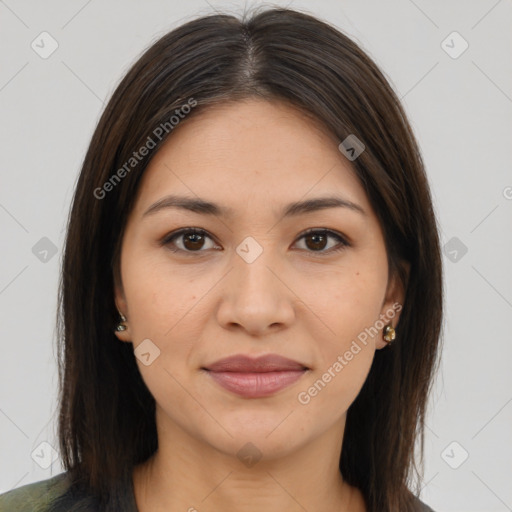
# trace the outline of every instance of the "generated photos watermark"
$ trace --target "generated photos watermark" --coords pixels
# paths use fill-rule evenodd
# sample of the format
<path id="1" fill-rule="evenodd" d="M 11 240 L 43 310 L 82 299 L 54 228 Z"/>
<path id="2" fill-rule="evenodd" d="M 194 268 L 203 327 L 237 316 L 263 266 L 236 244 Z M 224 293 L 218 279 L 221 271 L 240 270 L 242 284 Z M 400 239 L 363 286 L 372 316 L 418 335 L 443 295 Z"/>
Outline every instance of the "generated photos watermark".
<path id="1" fill-rule="evenodd" d="M 396 302 L 395 304 L 377 319 L 373 326 L 366 328 L 357 335 L 357 340 L 353 340 L 349 349 L 345 351 L 343 355 L 339 355 L 336 360 L 322 375 L 315 383 L 306 390 L 298 393 L 297 398 L 300 404 L 306 405 L 325 388 L 328 383 L 337 376 L 362 349 L 358 341 L 366 346 L 369 338 L 374 338 L 384 327 L 389 321 L 395 317 L 397 313 L 401 311 L 402 307 L 400 303 Z"/>
<path id="2" fill-rule="evenodd" d="M 150 150 L 155 148 L 158 140 L 160 141 L 175 128 L 186 115 L 190 113 L 193 107 L 197 106 L 197 101 L 192 97 L 183 105 L 173 112 L 177 115 L 172 115 L 169 120 L 158 125 L 147 138 L 144 144 L 138 150 L 133 152 L 132 156 L 100 187 L 95 188 L 93 192 L 94 197 L 100 200 L 106 197 L 107 193 L 113 190 L 130 171 L 134 168 L 149 154 Z"/>

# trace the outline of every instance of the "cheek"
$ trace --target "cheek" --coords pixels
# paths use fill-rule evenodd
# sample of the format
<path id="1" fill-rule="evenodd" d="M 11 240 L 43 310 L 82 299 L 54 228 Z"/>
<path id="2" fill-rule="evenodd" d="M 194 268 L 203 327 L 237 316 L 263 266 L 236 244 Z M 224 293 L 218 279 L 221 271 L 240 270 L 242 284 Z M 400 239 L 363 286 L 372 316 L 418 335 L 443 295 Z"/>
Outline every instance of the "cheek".
<path id="1" fill-rule="evenodd" d="M 315 293 L 310 295 L 311 303 L 326 326 L 333 342 L 330 346 L 332 349 L 339 350 L 375 323 L 379 316 L 382 303 L 385 293 L 385 274 L 375 271 L 378 269 L 362 270 L 354 270 L 350 269 L 334 276 L 319 287 L 315 287 Z"/>
<path id="2" fill-rule="evenodd" d="M 374 327 L 379 317 L 382 299 L 384 295 L 386 274 L 375 267 L 370 266 L 365 269 L 361 266 L 358 270 L 352 269 L 350 273 L 346 269 L 335 278 L 323 283 L 322 293 L 315 287 L 316 292 L 310 296 L 312 308 L 322 320 L 322 325 L 326 326 L 321 337 L 317 332 L 311 332 L 312 337 L 317 340 L 318 359 L 315 371 L 308 383 L 313 386 L 310 397 L 318 395 L 317 403 L 330 401 L 338 412 L 346 410 L 356 397 L 365 381 L 372 363 L 378 334 Z"/>
<path id="3" fill-rule="evenodd" d="M 207 301 L 199 299 L 205 296 L 215 281 L 210 278 L 202 278 L 170 266 L 167 260 L 158 254 L 149 256 L 141 251 L 130 254 L 125 261 L 123 280 L 130 315 L 129 319 L 134 349 L 144 340 L 149 339 L 161 353 L 148 367 L 137 360 L 138 367 L 149 389 L 153 392 L 158 390 L 163 384 L 166 389 L 170 384 L 174 389 L 172 378 L 167 374 L 166 369 L 181 381 L 186 377 L 186 370 L 189 365 L 207 319 Z M 179 386 L 174 390 L 179 393 Z"/>
<path id="4" fill-rule="evenodd" d="M 123 272 L 122 278 L 130 315 L 130 325 L 134 330 L 135 337 L 154 337 L 163 338 L 173 328 L 192 306 L 196 295 L 189 279 L 168 264 L 162 254 L 163 249 L 157 251 L 127 246 L 126 255 L 122 268 Z"/>
<path id="5" fill-rule="evenodd" d="M 370 329 L 378 318 L 379 312 L 379 294 L 365 282 L 352 281 L 352 287 L 346 287 L 342 292 L 333 290 L 329 295 L 331 300 L 323 304 L 323 321 L 329 328 L 323 336 L 311 333 L 316 342 L 317 359 L 315 369 L 300 390 L 302 394 L 296 397 L 301 405 L 305 405 L 308 418 L 316 417 L 317 411 L 321 411 L 327 423 L 336 421 L 340 415 L 346 412 L 359 393 L 367 377 L 374 358 L 376 337 Z"/>
<path id="6" fill-rule="evenodd" d="M 296 398 L 301 416 L 301 424 L 304 429 L 319 432 L 327 426 L 339 421 L 356 399 L 366 380 L 371 367 L 375 351 L 373 345 L 369 343 L 365 344 L 353 340 L 349 337 L 323 348 L 323 362 L 315 367 L 314 371 L 298 391 Z"/>
<path id="7" fill-rule="evenodd" d="M 196 302 L 200 296 L 191 280 L 165 271 L 160 265 L 147 263 L 134 266 L 130 269 L 131 275 L 125 288 L 130 310 L 130 327 L 137 356 L 137 348 L 150 339 L 149 350 L 158 354 L 149 365 L 144 364 L 143 359 L 137 358 L 136 362 L 144 382 L 158 403 L 171 405 L 190 400 L 180 383 L 184 383 L 189 377 L 187 369 L 198 340 L 202 326 L 199 320 L 201 305 Z"/>

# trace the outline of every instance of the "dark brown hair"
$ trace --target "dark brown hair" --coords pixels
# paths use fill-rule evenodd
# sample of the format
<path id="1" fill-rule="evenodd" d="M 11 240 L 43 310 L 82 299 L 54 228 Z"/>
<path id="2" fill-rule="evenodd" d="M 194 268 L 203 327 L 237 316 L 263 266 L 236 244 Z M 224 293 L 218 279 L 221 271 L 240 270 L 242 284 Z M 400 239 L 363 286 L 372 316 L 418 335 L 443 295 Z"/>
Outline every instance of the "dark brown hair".
<path id="1" fill-rule="evenodd" d="M 95 497 L 104 511 L 122 507 L 121 497 L 135 465 L 148 459 L 157 449 L 154 400 L 138 372 L 132 345 L 118 341 L 113 331 L 118 318 L 114 300 L 114 285 L 119 276 L 120 247 L 126 220 L 133 206 L 140 180 L 151 158 L 171 133 L 170 129 L 159 139 L 154 132 L 193 98 L 196 105 L 181 123 L 212 105 L 255 97 L 287 103 L 316 119 L 341 142 L 352 133 L 367 147 L 352 164 L 381 223 L 392 273 L 397 272 L 407 290 L 398 329 L 398 339 L 388 348 L 377 351 L 367 380 L 348 412 L 339 467 L 346 481 L 362 490 L 369 512 L 413 511 L 412 476 L 420 477 L 414 453 L 415 440 L 421 439 L 421 464 L 423 460 L 424 419 L 427 401 L 438 360 L 442 317 L 442 269 L 437 226 L 420 151 L 399 100 L 376 64 L 349 38 L 330 25 L 307 14 L 277 7 L 238 18 L 227 14 L 213 14 L 187 22 L 160 38 L 140 57 L 119 84 L 100 119 L 83 162 L 70 213 L 61 275 L 57 329 L 59 347 L 60 403 L 59 438 L 64 467 L 72 477 L 73 489 L 83 489 Z M 147 143 L 150 136 L 156 145 L 134 165 L 126 167 L 134 152 Z M 411 265 L 408 280 L 403 264 Z M 419 494 L 419 478 L 413 494 Z M 125 167 L 120 180 L 118 170 Z"/>

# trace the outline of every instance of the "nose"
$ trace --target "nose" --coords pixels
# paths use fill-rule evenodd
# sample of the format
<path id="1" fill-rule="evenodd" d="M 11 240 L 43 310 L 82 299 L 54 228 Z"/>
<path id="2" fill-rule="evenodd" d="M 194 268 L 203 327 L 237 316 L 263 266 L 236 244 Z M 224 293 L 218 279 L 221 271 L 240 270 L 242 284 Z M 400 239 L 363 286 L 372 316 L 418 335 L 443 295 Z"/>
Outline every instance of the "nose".
<path id="1" fill-rule="evenodd" d="M 233 254 L 233 268 L 225 278 L 222 290 L 222 299 L 217 312 L 217 320 L 223 328 L 231 330 L 238 328 L 244 330 L 249 334 L 255 336 L 261 336 L 268 332 L 274 332 L 289 325 L 293 322 L 295 315 L 293 304 L 295 296 L 288 286 L 283 272 L 276 263 L 271 259 L 269 251 L 265 250 L 255 261 L 249 263 L 237 254 Z"/>

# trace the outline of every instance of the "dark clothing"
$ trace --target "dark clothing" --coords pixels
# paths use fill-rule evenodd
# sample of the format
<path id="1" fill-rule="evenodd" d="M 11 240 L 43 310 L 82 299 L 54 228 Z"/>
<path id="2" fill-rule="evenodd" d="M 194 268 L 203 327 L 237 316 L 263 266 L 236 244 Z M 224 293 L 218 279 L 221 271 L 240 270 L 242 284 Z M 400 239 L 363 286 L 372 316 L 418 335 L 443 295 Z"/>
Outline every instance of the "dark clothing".
<path id="1" fill-rule="evenodd" d="M 67 492 L 69 485 L 67 472 L 60 474 L 45 480 L 25 485 L 0 495 L 0 512 L 93 512 L 98 509 L 93 498 L 85 496 L 74 496 Z M 132 483 L 126 491 L 126 495 L 123 503 L 116 507 L 120 512 L 138 512 Z M 435 512 L 429 507 L 418 499 L 417 499 L 417 512 Z M 50 506 L 58 497 L 59 499 L 51 509 Z"/>

